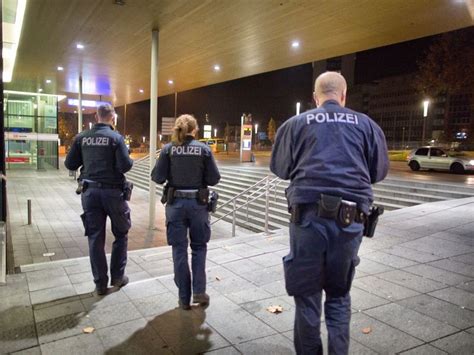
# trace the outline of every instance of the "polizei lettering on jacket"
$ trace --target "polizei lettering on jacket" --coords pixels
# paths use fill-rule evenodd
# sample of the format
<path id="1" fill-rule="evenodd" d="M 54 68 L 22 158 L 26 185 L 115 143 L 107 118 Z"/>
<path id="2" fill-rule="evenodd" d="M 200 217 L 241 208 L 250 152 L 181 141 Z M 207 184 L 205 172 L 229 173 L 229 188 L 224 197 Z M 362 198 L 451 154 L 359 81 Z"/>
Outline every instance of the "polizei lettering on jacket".
<path id="1" fill-rule="evenodd" d="M 109 144 L 109 137 L 83 137 L 82 140 L 82 146 L 108 146 Z"/>
<path id="2" fill-rule="evenodd" d="M 310 113 L 306 115 L 306 121 L 308 125 L 314 123 L 339 123 L 337 122 L 343 123 L 354 124 L 358 125 L 358 118 L 356 114 L 334 112 L 330 113 L 326 112 L 315 113 L 317 114 Z"/>
<path id="3" fill-rule="evenodd" d="M 171 149 L 171 155 L 201 155 L 201 147 L 195 146 L 172 146 Z"/>

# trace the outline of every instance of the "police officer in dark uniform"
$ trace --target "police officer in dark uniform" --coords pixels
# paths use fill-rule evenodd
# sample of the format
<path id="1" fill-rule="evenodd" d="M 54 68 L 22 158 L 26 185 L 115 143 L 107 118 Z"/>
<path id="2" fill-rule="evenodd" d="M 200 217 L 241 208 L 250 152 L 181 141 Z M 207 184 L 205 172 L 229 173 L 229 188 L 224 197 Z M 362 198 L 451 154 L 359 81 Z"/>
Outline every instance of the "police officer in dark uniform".
<path id="1" fill-rule="evenodd" d="M 295 349 L 298 354 L 322 354 L 320 327 L 322 293 L 323 289 L 326 297 L 324 305 L 325 316 L 328 333 L 328 353 L 333 354 L 348 354 L 351 306 L 349 293 L 356 266 L 360 261 L 357 255 L 363 234 L 363 226 L 373 200 L 371 185 L 386 178 L 389 164 L 385 137 L 378 125 L 367 116 L 344 107 L 347 87 L 343 76 L 335 72 L 326 72 L 319 76 L 315 83 L 314 97 L 317 108 L 293 117 L 287 121 L 278 129 L 271 159 L 271 169 L 279 178 L 292 180 L 286 192 L 291 215 L 290 232 L 290 253 L 283 258 L 286 288 L 289 295 L 294 296 L 296 308 L 295 315 L 294 338 Z"/>
<path id="2" fill-rule="evenodd" d="M 77 135 L 65 161 L 65 166 L 70 170 L 76 170 L 81 166 L 78 193 L 82 192 L 81 199 L 84 212 L 81 216 L 85 229 L 85 235 L 88 236 L 91 266 L 97 293 L 101 295 L 107 294 L 108 276 L 108 270 L 106 256 L 104 251 L 106 232 L 106 217 L 110 217 L 113 233 L 116 239 L 113 243 L 110 267 L 111 285 L 117 287 L 122 287 L 128 283 L 128 277 L 124 275 L 127 259 L 128 232 L 131 226 L 130 210 L 125 199 L 130 190 L 124 174 L 132 168 L 133 161 L 129 156 L 129 152 L 121 135 L 114 131 L 114 122 L 116 115 L 114 109 L 110 104 L 99 106 L 96 115 L 97 122 L 91 130 L 85 131 Z"/>
<path id="3" fill-rule="evenodd" d="M 160 184 L 167 183 L 164 189 L 164 198 L 161 202 L 166 202 L 166 215 L 167 237 L 168 244 L 172 246 L 172 250 L 175 276 L 174 280 L 179 290 L 179 305 L 182 309 L 190 310 L 191 290 L 193 295 L 193 303 L 204 305 L 209 304 L 209 297 L 206 293 L 206 279 L 205 266 L 207 250 L 207 244 L 210 239 L 210 225 L 208 207 L 209 186 L 216 185 L 221 178 L 211 151 L 208 146 L 194 139 L 198 129 L 196 119 L 189 115 L 182 115 L 176 119 L 171 143 L 165 145 L 153 170 L 151 177 L 153 181 Z M 188 263 L 188 229 L 192 254 L 192 277 Z"/>

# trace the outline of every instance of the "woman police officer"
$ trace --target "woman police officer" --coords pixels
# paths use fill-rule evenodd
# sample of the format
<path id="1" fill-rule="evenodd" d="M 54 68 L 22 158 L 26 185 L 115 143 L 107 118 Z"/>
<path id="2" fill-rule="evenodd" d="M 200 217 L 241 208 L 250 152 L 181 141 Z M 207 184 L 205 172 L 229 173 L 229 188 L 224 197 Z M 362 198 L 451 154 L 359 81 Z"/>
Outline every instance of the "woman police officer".
<path id="1" fill-rule="evenodd" d="M 172 246 L 172 251 L 175 275 L 174 279 L 179 291 L 179 306 L 186 310 L 190 309 L 191 293 L 192 284 L 193 302 L 203 305 L 209 304 L 209 297 L 206 293 L 206 281 L 205 266 L 207 250 L 207 243 L 210 238 L 210 226 L 207 202 L 209 191 L 206 187 L 215 185 L 220 181 L 220 175 L 211 151 L 207 145 L 195 140 L 195 136 L 198 130 L 196 119 L 190 115 L 181 115 L 176 119 L 171 143 L 166 144 L 163 148 L 151 175 L 152 180 L 159 184 L 168 183 L 164 189 L 164 199 L 167 200 L 166 209 L 167 243 Z M 192 254 L 192 277 L 189 269 L 187 247 L 188 249 L 188 229 Z"/>

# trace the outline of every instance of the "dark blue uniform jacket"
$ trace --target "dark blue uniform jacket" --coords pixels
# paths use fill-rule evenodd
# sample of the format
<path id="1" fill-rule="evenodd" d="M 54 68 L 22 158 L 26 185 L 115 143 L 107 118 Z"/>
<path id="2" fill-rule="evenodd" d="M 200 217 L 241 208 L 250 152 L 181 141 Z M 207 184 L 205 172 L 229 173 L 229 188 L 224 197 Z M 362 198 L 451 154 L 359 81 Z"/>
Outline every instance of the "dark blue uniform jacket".
<path id="1" fill-rule="evenodd" d="M 271 157 L 271 171 L 281 178 L 291 180 L 287 193 L 289 205 L 317 202 L 321 193 L 342 197 L 343 199 L 355 202 L 366 214 L 373 200 L 372 184 L 384 179 L 388 171 L 389 165 L 387 148 L 384 133 L 377 124 L 364 114 L 342 107 L 335 100 L 328 100 L 321 107 L 303 113 L 288 120 L 278 129 Z"/>
<path id="2" fill-rule="evenodd" d="M 133 160 L 129 157 L 129 153 L 122 136 L 111 128 L 108 124 L 98 123 L 90 130 L 82 132 L 75 137 L 74 142 L 65 160 L 65 166 L 70 170 L 76 170 L 82 166 L 79 179 L 111 184 L 121 184 L 126 181 L 124 174 L 132 168 Z"/>
<path id="3" fill-rule="evenodd" d="M 162 184 L 168 181 L 170 186 L 179 189 L 196 189 L 216 185 L 220 179 L 220 175 L 210 148 L 207 145 L 193 139 L 192 137 L 188 136 L 183 145 L 174 145 L 171 143 L 166 144 L 161 151 L 159 158 L 152 172 L 151 177 L 154 182 Z"/>

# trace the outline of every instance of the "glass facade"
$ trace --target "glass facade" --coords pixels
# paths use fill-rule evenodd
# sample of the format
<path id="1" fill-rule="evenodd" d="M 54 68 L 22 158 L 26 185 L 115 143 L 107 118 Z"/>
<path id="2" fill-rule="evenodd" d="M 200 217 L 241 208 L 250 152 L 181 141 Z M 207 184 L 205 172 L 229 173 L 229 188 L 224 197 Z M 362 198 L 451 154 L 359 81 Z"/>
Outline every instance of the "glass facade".
<path id="1" fill-rule="evenodd" d="M 40 94 L 8 91 L 4 91 L 4 112 L 6 169 L 58 169 L 58 96 L 54 95 Z"/>

